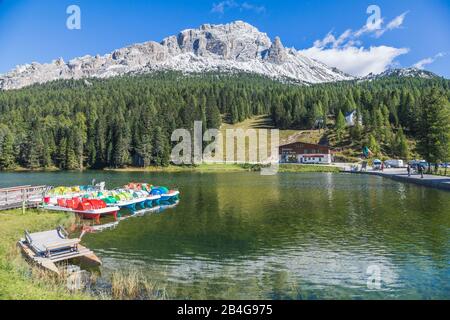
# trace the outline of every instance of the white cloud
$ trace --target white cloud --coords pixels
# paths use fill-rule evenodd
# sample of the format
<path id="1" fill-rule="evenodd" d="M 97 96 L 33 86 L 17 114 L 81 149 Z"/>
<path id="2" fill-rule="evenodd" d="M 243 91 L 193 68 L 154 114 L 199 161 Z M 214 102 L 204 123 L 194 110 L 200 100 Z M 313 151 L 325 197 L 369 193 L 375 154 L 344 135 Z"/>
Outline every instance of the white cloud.
<path id="1" fill-rule="evenodd" d="M 364 34 L 372 34 L 378 38 L 387 31 L 393 30 L 401 27 L 408 12 L 404 12 L 390 21 L 384 28 L 384 19 L 379 19 L 376 23 L 375 27 L 366 25 L 355 31 L 348 29 L 343 32 L 340 36 L 336 37 L 331 30 L 323 39 L 316 40 L 311 48 L 300 51 L 300 53 L 309 57 L 320 61 L 330 66 L 335 67 L 347 73 L 357 76 L 364 76 L 370 73 L 378 74 L 386 70 L 388 67 L 396 65 L 395 59 L 399 56 L 408 53 L 410 49 L 404 48 L 397 48 L 389 46 L 373 46 L 367 49 L 363 45 L 360 39 Z"/>
<path id="2" fill-rule="evenodd" d="M 406 11 L 389 22 L 385 28 L 383 28 L 376 30 L 375 35 L 378 38 L 382 36 L 386 31 L 389 31 L 400 28 L 403 25 L 405 18 L 408 13 L 408 11 Z"/>
<path id="3" fill-rule="evenodd" d="M 247 2 L 245 2 L 241 3 L 234 0 L 226 0 L 218 3 L 214 3 L 212 7 L 211 12 L 214 13 L 224 14 L 226 10 L 233 9 L 238 9 L 242 11 L 245 10 L 249 11 L 253 11 L 257 13 L 262 13 L 266 11 L 265 7 L 264 6 L 260 6 Z"/>
<path id="4" fill-rule="evenodd" d="M 370 25 L 370 28 L 367 24 L 362 27 L 358 30 L 353 33 L 353 37 L 358 38 L 367 33 L 377 32 L 378 31 L 382 29 L 382 26 L 384 22 L 384 20 L 385 19 L 381 18 L 376 21 L 375 25 Z"/>
<path id="5" fill-rule="evenodd" d="M 318 47 L 321 48 L 326 46 L 329 44 L 333 44 L 336 42 L 336 38 L 334 36 L 330 31 L 322 40 L 316 40 L 314 43 L 314 47 Z"/>
<path id="6" fill-rule="evenodd" d="M 370 73 L 377 74 L 383 72 L 390 66 L 394 64 L 394 59 L 401 55 L 408 53 L 410 49 L 404 48 L 397 48 L 386 46 L 371 47 L 368 49 L 361 47 L 348 46 L 344 48 L 329 48 L 329 49 L 314 47 L 300 51 L 301 54 L 320 61 L 330 66 L 335 67 L 349 74 L 357 76 L 364 76 Z"/>
<path id="7" fill-rule="evenodd" d="M 426 58 L 419 61 L 412 66 L 419 69 L 424 69 L 426 65 L 432 64 L 436 59 L 444 57 L 447 54 L 443 52 L 441 52 L 435 55 L 436 56 Z"/>
<path id="8" fill-rule="evenodd" d="M 244 2 L 243 4 L 242 2 L 241 8 L 245 10 L 249 10 L 254 11 L 258 13 L 262 13 L 266 10 L 264 6 L 260 6 L 256 5 L 246 2 Z"/>
<path id="9" fill-rule="evenodd" d="M 340 45 L 346 40 L 350 41 L 354 41 L 362 36 L 366 34 L 373 34 L 377 38 L 381 37 L 385 32 L 400 28 L 403 24 L 408 11 L 407 11 L 396 17 L 389 22 L 386 27 L 383 28 L 384 21 L 383 17 L 377 20 L 374 26 L 370 25 L 371 26 L 365 25 L 359 29 L 353 32 L 351 29 L 348 29 L 342 34 L 337 38 L 330 31 L 327 35 L 323 40 L 318 40 L 317 45 L 315 45 L 319 47 L 332 43 L 334 47 L 338 47 Z M 325 41 L 327 38 L 328 42 Z"/>
<path id="10" fill-rule="evenodd" d="M 219 13 L 223 14 L 224 13 L 226 9 L 233 8 L 234 8 L 238 5 L 237 4 L 234 0 L 226 0 L 228 1 L 223 1 L 219 3 L 214 3 L 212 8 L 211 11 L 211 12 L 215 13 Z"/>

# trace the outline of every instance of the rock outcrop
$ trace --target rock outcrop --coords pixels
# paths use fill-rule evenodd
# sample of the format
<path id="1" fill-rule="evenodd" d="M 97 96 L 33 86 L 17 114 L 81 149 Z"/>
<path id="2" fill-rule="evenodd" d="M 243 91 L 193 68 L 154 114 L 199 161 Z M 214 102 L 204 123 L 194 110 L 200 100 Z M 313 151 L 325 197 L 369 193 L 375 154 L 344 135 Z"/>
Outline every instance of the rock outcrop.
<path id="1" fill-rule="evenodd" d="M 130 73 L 148 73 L 163 70 L 175 70 L 187 73 L 193 73 L 209 71 L 226 72 L 236 72 L 240 71 L 260 74 L 277 79 L 289 79 L 306 83 L 316 83 L 329 82 L 352 79 L 352 77 L 324 64 L 299 54 L 295 49 L 286 49 L 278 36 L 272 41 L 269 37 L 250 24 L 240 21 L 231 23 L 222 25 L 203 24 L 200 28 L 184 30 L 177 35 L 168 37 L 159 43 L 151 41 L 145 43 L 132 45 L 102 56 L 85 56 L 65 62 L 61 58 L 47 64 L 41 64 L 35 63 L 19 66 L 10 72 L 0 76 L 0 89 L 17 89 L 37 83 L 43 83 L 60 79 L 78 79 L 94 77 L 101 78 L 107 78 Z"/>

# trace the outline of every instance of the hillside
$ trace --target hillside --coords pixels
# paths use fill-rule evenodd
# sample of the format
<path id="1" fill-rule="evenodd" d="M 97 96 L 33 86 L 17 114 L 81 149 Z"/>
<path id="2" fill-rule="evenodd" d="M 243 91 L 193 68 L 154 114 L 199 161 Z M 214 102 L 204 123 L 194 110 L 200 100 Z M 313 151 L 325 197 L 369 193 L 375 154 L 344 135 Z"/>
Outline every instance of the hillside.
<path id="1" fill-rule="evenodd" d="M 335 158 L 337 162 L 357 162 L 361 160 L 363 141 L 354 141 L 350 135 L 351 128 L 347 128 L 340 142 L 337 138 L 336 131 L 334 128 L 334 121 L 330 121 L 329 126 L 325 129 L 302 130 L 286 129 L 279 131 L 281 145 L 297 142 L 303 142 L 315 144 L 324 144 L 332 148 L 335 153 Z M 225 137 L 226 129 L 274 129 L 276 128 L 270 116 L 266 115 L 258 115 L 235 124 L 225 123 L 221 126 L 222 133 Z M 415 151 L 416 140 L 412 138 L 408 138 L 408 142 L 410 154 L 410 158 L 417 158 L 419 157 Z M 383 145 L 378 157 L 382 159 L 386 159 L 390 158 L 392 154 L 386 152 L 388 145 Z"/>
<path id="2" fill-rule="evenodd" d="M 282 130 L 282 140 L 289 141 L 296 139 L 313 142 L 326 139 L 332 147 L 341 148 L 345 157 L 356 157 L 364 144 L 368 145 L 377 156 L 383 156 L 407 158 L 413 156 L 414 142 L 424 133 L 424 119 L 440 119 L 441 115 L 433 115 L 436 102 L 447 104 L 450 98 L 450 81 L 439 78 L 390 77 L 363 82 L 355 81 L 302 86 L 275 81 L 269 78 L 250 74 L 227 75 L 210 73 L 187 76 L 176 72 L 164 72 L 148 75 L 125 76 L 108 79 L 63 80 L 0 93 L 0 169 L 10 169 L 18 166 L 31 169 L 46 168 L 74 169 L 137 166 L 168 166 L 171 149 L 175 143 L 170 141 L 171 133 L 178 128 L 192 128 L 195 120 L 203 121 L 205 128 L 219 128 L 225 115 L 225 126 L 239 124 L 244 127 L 275 127 Z M 339 124 L 345 112 L 356 110 L 364 124 L 351 130 Z M 446 116 L 442 114 L 440 128 L 446 129 Z"/>

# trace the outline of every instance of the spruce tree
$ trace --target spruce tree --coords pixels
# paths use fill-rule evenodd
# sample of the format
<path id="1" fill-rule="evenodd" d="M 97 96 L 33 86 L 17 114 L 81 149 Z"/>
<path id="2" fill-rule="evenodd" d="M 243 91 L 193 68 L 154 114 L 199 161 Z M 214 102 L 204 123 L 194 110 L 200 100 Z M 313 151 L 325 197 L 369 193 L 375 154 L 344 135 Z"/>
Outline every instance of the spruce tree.
<path id="1" fill-rule="evenodd" d="M 153 133 L 153 146 L 154 144 L 153 151 L 153 163 L 157 166 L 168 166 L 169 164 L 170 151 L 170 147 L 168 143 L 168 140 L 164 132 L 160 126 L 155 126 Z"/>
<path id="2" fill-rule="evenodd" d="M 395 150 L 396 154 L 401 158 L 407 160 L 409 159 L 409 149 L 408 142 L 406 138 L 402 129 L 403 128 L 400 128 L 396 135 L 396 139 Z"/>
<path id="3" fill-rule="evenodd" d="M 12 134 L 8 132 L 3 138 L 3 140 L 1 144 L 0 145 L 0 170 L 11 169 L 15 166 L 14 144 L 14 140 Z"/>
<path id="4" fill-rule="evenodd" d="M 337 137 L 339 141 L 341 141 L 343 136 L 344 130 L 345 132 L 346 124 L 345 119 L 343 114 L 342 111 L 339 111 L 336 121 L 335 128 Z"/>
<path id="5" fill-rule="evenodd" d="M 377 140 L 373 134 L 370 134 L 369 137 L 369 143 L 368 141 L 369 148 L 371 151 L 375 156 L 379 156 L 381 151 L 381 149 L 379 143 L 378 144 Z"/>
<path id="6" fill-rule="evenodd" d="M 424 159 L 430 163 L 445 162 L 449 160 L 450 144 L 450 109 L 448 100 L 443 94 L 436 89 L 432 89 L 429 93 L 424 96 L 421 105 L 422 112 L 419 123 L 419 133 L 418 137 L 417 150 Z"/>

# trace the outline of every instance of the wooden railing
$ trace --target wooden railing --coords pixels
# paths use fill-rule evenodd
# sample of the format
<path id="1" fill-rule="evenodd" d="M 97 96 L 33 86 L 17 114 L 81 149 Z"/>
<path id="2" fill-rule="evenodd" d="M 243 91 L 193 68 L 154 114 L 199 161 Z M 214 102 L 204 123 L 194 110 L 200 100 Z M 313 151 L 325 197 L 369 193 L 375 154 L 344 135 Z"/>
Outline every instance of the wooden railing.
<path id="1" fill-rule="evenodd" d="M 48 188 L 47 186 L 35 186 L 28 185 L 24 186 L 20 186 L 7 188 L 0 188 L 0 210 L 4 210 L 24 207 L 32 207 L 37 206 L 44 195 L 47 192 Z"/>

